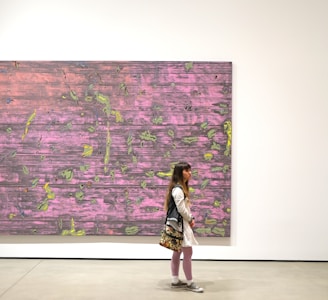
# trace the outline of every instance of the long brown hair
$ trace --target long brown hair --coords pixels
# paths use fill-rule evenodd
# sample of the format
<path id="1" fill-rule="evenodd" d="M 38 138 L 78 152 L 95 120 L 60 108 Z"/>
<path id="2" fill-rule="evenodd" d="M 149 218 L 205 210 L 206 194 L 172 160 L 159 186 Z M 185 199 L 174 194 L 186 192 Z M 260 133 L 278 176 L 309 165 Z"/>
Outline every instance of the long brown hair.
<path id="1" fill-rule="evenodd" d="M 183 177 L 183 170 L 190 170 L 191 168 L 190 164 L 186 162 L 180 162 L 175 165 L 170 182 L 167 189 L 166 198 L 164 204 L 164 210 L 167 211 L 169 203 L 170 202 L 172 189 L 178 184 L 182 187 L 185 197 L 189 198 L 189 185 L 188 181 L 184 182 Z"/>

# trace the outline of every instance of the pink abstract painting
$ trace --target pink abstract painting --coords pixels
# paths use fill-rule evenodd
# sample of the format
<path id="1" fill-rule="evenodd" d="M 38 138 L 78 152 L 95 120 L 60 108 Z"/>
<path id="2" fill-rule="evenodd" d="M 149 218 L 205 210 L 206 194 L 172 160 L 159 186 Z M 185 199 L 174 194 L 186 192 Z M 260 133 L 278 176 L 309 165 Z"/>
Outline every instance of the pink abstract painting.
<path id="1" fill-rule="evenodd" d="M 163 201 L 174 164 L 180 161 L 188 161 L 192 167 L 191 192 L 192 210 L 196 219 L 195 235 L 207 237 L 230 237 L 231 196 L 232 80 L 232 62 L 84 61 L 1 61 L 0 69 L 0 235 L 131 235 L 146 236 L 159 235 L 164 220 Z"/>

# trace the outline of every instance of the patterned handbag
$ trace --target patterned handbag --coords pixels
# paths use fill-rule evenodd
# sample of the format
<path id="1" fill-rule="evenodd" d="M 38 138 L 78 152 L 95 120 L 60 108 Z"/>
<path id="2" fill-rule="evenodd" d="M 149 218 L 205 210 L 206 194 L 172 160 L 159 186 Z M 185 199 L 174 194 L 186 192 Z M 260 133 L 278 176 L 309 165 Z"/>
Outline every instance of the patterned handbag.
<path id="1" fill-rule="evenodd" d="M 162 231 L 161 232 L 161 236 L 159 244 L 164 247 L 172 250 L 180 252 L 181 250 L 183 240 L 183 219 L 181 215 L 178 211 L 174 200 L 172 195 L 171 193 L 171 197 L 167 213 L 164 227 Z M 167 224 L 167 221 L 172 221 L 177 223 L 178 225 L 181 224 L 182 230 L 182 231 L 179 231 Z M 176 185 L 179 187 L 182 189 L 180 185 Z"/>
<path id="2" fill-rule="evenodd" d="M 164 225 L 164 227 L 161 233 L 161 238 L 159 244 L 162 246 L 171 250 L 180 252 L 181 250 L 183 239 L 183 232 L 180 232 L 174 229 L 172 226 L 168 225 Z"/>

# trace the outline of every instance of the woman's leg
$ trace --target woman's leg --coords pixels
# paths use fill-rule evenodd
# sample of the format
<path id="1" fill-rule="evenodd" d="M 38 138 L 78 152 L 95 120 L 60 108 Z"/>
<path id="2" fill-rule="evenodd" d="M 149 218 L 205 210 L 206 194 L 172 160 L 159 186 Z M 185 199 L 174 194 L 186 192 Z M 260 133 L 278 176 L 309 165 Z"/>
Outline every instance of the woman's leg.
<path id="1" fill-rule="evenodd" d="M 184 247 L 182 248 L 183 256 L 183 269 L 188 283 L 192 282 L 192 257 L 193 251 L 192 247 Z"/>
<path id="2" fill-rule="evenodd" d="M 180 259 L 181 253 L 182 252 L 174 251 L 173 252 L 171 262 L 171 272 L 172 276 L 174 279 L 178 278 L 179 274 Z"/>
<path id="3" fill-rule="evenodd" d="M 204 291 L 203 288 L 202 288 L 198 286 L 193 282 L 192 273 L 192 257 L 193 251 L 192 247 L 183 247 L 182 249 L 184 257 L 183 260 L 183 267 L 184 271 L 187 281 L 187 289 L 194 292 L 201 293 Z"/>

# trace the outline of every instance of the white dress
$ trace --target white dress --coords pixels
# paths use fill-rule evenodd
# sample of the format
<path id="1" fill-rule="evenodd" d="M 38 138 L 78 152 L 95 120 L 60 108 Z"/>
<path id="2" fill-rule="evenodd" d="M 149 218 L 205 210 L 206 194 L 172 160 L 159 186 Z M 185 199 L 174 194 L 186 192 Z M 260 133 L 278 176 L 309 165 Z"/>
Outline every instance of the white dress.
<path id="1" fill-rule="evenodd" d="M 198 245 L 198 243 L 194 236 L 193 231 L 189 223 L 192 218 L 191 210 L 190 209 L 189 205 L 187 205 L 187 198 L 184 197 L 184 194 L 181 188 L 177 187 L 174 187 L 172 191 L 172 195 L 174 200 L 177 207 L 178 212 L 180 213 L 183 218 L 183 229 L 184 237 L 182 245 L 184 247 L 190 247 L 194 245 Z"/>

